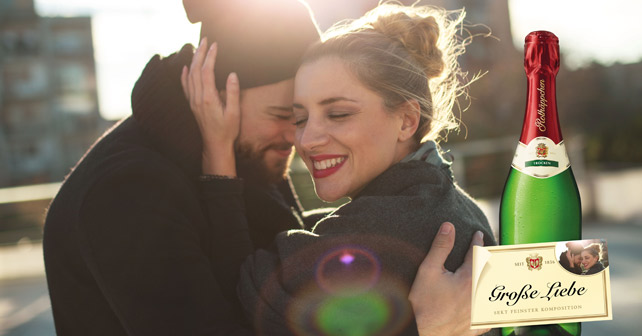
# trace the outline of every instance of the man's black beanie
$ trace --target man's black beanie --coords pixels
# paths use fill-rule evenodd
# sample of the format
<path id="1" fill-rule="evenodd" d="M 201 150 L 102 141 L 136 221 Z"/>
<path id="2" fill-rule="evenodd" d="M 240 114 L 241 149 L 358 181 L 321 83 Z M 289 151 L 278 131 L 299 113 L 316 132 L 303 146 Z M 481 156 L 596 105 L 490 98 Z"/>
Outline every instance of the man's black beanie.
<path id="1" fill-rule="evenodd" d="M 272 84 L 295 76 L 301 58 L 309 45 L 320 40 L 318 30 L 307 5 L 298 0 L 182 0 L 190 22 L 202 22 L 202 35 L 207 36 L 209 43 L 218 42 L 218 50 L 215 68 L 217 89 L 224 89 L 226 79 L 230 72 L 237 72 L 242 89 Z M 165 58 L 156 55 L 149 61 L 132 91 L 132 113 L 137 125 L 161 153 L 176 162 L 191 174 L 199 174 L 202 151 L 201 135 L 196 121 L 184 96 L 180 81 L 182 67 L 190 64 L 193 53 L 192 45 L 186 45 L 177 53 Z"/>
<path id="2" fill-rule="evenodd" d="M 250 88 L 274 83 L 294 77 L 302 56 L 310 44 L 320 40 L 319 32 L 309 7 L 303 2 L 298 0 L 184 0 L 185 9 L 191 22 L 201 21 L 201 37 L 207 37 L 210 44 L 214 42 L 218 42 L 218 51 L 215 70 L 217 89 L 223 89 L 229 72 L 236 72 L 239 76 L 241 88 Z"/>

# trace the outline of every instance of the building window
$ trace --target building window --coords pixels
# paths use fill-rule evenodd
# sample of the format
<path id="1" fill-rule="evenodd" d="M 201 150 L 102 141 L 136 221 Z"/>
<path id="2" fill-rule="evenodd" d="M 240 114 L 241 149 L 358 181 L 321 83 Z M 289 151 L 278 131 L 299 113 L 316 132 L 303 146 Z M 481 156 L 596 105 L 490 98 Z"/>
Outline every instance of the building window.
<path id="1" fill-rule="evenodd" d="M 5 109 L 5 115 L 4 122 L 6 123 L 7 129 L 14 133 L 32 132 L 32 130 L 36 130 L 40 131 L 48 126 L 51 127 L 51 121 L 52 114 L 48 113 L 48 109 L 46 103 L 40 102 L 22 102 L 20 103 L 16 103 L 8 104 Z"/>
<path id="2" fill-rule="evenodd" d="M 62 112 L 74 114 L 81 114 L 81 115 L 93 113 L 96 109 L 96 100 L 87 92 L 82 92 L 80 93 L 66 93 L 56 98 L 56 106 L 57 110 Z"/>
<path id="3" fill-rule="evenodd" d="M 83 30 L 71 30 L 67 29 L 54 32 L 53 43 L 54 49 L 57 54 L 68 55 L 85 55 L 87 52 L 92 50 L 91 41 L 91 34 Z"/>
<path id="4" fill-rule="evenodd" d="M 2 49 L 9 54 L 24 55 L 34 55 L 38 53 L 39 49 L 39 44 L 40 42 L 38 32 L 31 27 L 27 28 L 23 27 L 12 27 L 0 33 L 0 42 Z"/>
<path id="5" fill-rule="evenodd" d="M 8 30 L 3 32 L 2 31 L 1 40 L 2 46 L 5 51 L 9 52 L 13 52 L 16 48 L 18 41 L 19 37 L 17 31 Z"/>
<path id="6" fill-rule="evenodd" d="M 83 64 L 75 63 L 67 63 L 59 66 L 57 72 L 60 85 L 60 91 L 67 92 L 71 92 L 86 91 L 92 89 L 89 86 L 90 81 L 88 69 Z"/>
<path id="7" fill-rule="evenodd" d="M 41 61 L 33 61 L 31 62 L 17 62 L 13 64 L 6 64 L 5 62 L 3 81 L 5 83 L 8 94 L 6 98 L 28 99 L 41 97 L 46 94 L 48 79 L 46 67 Z"/>

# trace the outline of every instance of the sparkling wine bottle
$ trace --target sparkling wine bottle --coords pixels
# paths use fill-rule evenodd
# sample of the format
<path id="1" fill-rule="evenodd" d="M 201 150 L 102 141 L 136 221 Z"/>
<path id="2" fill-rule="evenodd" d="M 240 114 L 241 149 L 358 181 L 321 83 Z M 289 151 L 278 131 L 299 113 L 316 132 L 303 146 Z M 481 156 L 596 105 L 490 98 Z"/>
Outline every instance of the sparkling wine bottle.
<path id="1" fill-rule="evenodd" d="M 525 68 L 527 76 L 527 103 L 522 132 L 504 189 L 500 207 L 500 245 L 506 245 L 575 240 L 581 239 L 581 209 L 579 192 L 572 172 L 559 125 L 555 93 L 555 79 L 560 65 L 558 37 L 548 31 L 536 31 L 527 35 L 525 41 Z M 581 334 L 581 323 L 566 323 L 561 324 L 503 328 L 502 335 L 569 335 L 576 336 Z"/>

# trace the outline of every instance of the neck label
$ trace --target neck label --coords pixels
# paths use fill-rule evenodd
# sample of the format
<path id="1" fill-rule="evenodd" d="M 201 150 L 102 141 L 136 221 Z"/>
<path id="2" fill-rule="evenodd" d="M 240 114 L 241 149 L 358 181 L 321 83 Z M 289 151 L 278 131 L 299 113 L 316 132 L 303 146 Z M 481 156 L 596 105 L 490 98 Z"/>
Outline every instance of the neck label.
<path id="1" fill-rule="evenodd" d="M 535 121 L 535 125 L 536 125 L 540 132 L 546 132 L 547 129 L 546 124 L 546 111 L 548 102 L 546 98 L 546 84 L 544 79 L 540 79 L 539 84 L 538 90 L 539 94 L 539 101 L 537 113 L 537 117 Z"/>
<path id="2" fill-rule="evenodd" d="M 538 178 L 548 178 L 560 174 L 569 168 L 570 164 L 563 140 L 558 145 L 547 137 L 536 137 L 527 144 L 519 142 L 512 163 L 512 167 L 528 175 Z"/>

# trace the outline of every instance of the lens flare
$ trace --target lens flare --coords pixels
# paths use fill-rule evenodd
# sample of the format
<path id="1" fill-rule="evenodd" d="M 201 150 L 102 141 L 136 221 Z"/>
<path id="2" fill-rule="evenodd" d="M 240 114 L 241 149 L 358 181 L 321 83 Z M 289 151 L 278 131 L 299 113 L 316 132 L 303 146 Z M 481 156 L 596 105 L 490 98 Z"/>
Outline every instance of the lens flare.
<path id="1" fill-rule="evenodd" d="M 389 306 L 383 297 L 373 292 L 359 294 L 352 296 L 338 296 L 327 299 L 319 309 L 317 316 L 317 324 L 321 332 L 325 335 L 358 336 L 375 335 L 385 326 L 390 317 Z"/>
<path id="2" fill-rule="evenodd" d="M 369 251 L 363 248 L 351 246 L 345 246 L 333 250 L 326 254 L 319 262 L 316 269 L 316 277 L 318 285 L 328 293 L 341 293 L 345 292 L 354 293 L 361 293 L 370 289 L 378 281 L 381 269 L 379 260 Z"/>
<path id="3" fill-rule="evenodd" d="M 346 252 L 341 256 L 340 261 L 346 265 L 347 265 L 351 264 L 354 260 L 355 259 L 353 255 L 347 252 Z"/>
<path id="4" fill-rule="evenodd" d="M 382 336 L 405 334 L 417 331 L 413 321 L 413 311 L 408 298 L 413 276 L 401 271 L 420 264 L 425 256 L 425 251 L 417 249 L 414 245 L 386 236 L 359 234 L 358 241 L 366 241 L 365 246 L 345 242 L 351 239 L 342 239 L 343 243 L 335 244 L 317 259 L 313 267 L 314 276 L 296 284 L 296 289 L 289 293 L 292 299 L 288 301 L 285 316 L 292 334 L 299 336 L 309 335 L 332 336 L 336 335 L 359 336 L 363 335 Z M 302 249 L 302 259 L 310 260 L 308 250 Z M 388 256 L 403 255 L 402 259 L 395 259 L 393 264 Z M 269 335 L 269 327 L 264 329 Z"/>
<path id="5" fill-rule="evenodd" d="M 296 293 L 297 299 L 292 302 L 286 313 L 290 322 L 290 328 L 295 335 L 345 336 L 382 336 L 403 334 L 407 328 L 417 328 L 409 323 L 412 319 L 413 313 L 407 298 L 408 294 L 408 287 L 401 282 L 391 277 L 386 277 L 382 275 L 377 283 L 369 290 L 357 292 L 344 291 L 337 293 L 328 293 L 316 285 L 310 286 Z"/>

